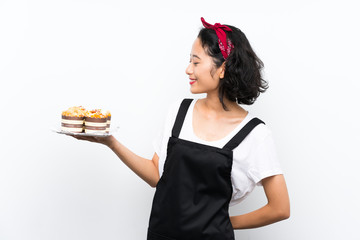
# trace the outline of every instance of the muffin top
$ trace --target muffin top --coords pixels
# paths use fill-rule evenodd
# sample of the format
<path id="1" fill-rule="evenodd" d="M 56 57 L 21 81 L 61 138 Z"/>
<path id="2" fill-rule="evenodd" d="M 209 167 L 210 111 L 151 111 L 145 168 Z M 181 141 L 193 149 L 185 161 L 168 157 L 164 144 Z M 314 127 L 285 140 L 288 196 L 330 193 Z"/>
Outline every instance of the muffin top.
<path id="1" fill-rule="evenodd" d="M 108 110 L 104 110 L 103 112 L 107 117 L 111 117 L 111 112 Z"/>
<path id="2" fill-rule="evenodd" d="M 62 113 L 63 116 L 78 117 L 84 117 L 86 112 L 86 109 L 84 107 L 80 106 L 73 106 L 75 107 L 71 107 L 64 111 Z"/>
<path id="3" fill-rule="evenodd" d="M 96 118 L 107 118 L 107 115 L 100 110 L 102 109 L 92 109 L 94 110 L 90 110 L 86 111 L 85 116 L 85 117 Z"/>

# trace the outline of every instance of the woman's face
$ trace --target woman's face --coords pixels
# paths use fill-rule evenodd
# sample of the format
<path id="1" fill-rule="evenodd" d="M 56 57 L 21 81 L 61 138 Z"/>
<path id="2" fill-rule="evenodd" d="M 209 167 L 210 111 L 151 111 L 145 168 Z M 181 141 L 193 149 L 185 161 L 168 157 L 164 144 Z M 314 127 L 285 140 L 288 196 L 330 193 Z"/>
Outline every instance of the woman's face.
<path id="1" fill-rule="evenodd" d="M 198 37 L 193 44 L 190 56 L 190 63 L 186 69 L 186 73 L 189 75 L 190 82 L 190 86 L 191 86 L 190 90 L 193 94 L 200 93 L 214 93 L 218 94 L 218 90 L 219 82 L 220 78 L 223 78 L 224 72 L 223 67 L 216 68 L 214 63 L 212 57 L 207 54 L 201 44 L 201 41 Z"/>

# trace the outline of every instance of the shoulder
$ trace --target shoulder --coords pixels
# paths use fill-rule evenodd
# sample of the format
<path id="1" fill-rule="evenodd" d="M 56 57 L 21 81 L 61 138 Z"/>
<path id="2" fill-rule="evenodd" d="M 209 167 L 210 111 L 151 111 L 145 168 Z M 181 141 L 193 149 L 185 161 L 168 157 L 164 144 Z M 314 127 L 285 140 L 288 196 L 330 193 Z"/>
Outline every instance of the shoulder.
<path id="1" fill-rule="evenodd" d="M 261 123 L 256 126 L 248 135 L 238 147 L 234 149 L 234 166 L 242 166 L 257 182 L 261 179 L 267 174 L 271 172 L 280 172 L 280 165 L 278 160 L 276 146 L 273 136 L 272 131 L 268 125 Z M 248 116 L 247 121 L 249 121 L 255 117 L 251 115 L 252 116 Z"/>
<path id="2" fill-rule="evenodd" d="M 179 99 L 176 99 L 169 103 L 168 108 L 168 114 L 174 115 L 175 114 L 176 114 L 179 109 L 181 104 L 183 100 L 182 98 L 177 98 Z"/>
<path id="3" fill-rule="evenodd" d="M 171 102 L 170 102 L 168 106 L 169 106 L 168 109 L 169 114 L 176 115 L 181 105 L 181 104 L 184 100 L 185 99 L 192 99 L 192 102 L 196 101 L 198 99 L 192 98 L 180 98 L 176 99 Z"/>
<path id="4" fill-rule="evenodd" d="M 182 102 L 183 102 L 184 98 L 179 98 L 174 100 L 173 100 L 168 103 L 167 108 L 167 114 L 166 119 L 168 123 L 173 124 L 175 121 L 177 114 Z"/>
<path id="5" fill-rule="evenodd" d="M 265 124 L 267 123 L 263 120 L 259 118 L 261 120 L 264 122 L 259 124 L 252 130 L 244 141 L 246 140 L 249 143 L 255 147 L 262 144 L 265 141 L 270 138 L 272 138 L 272 132 L 268 125 Z M 248 113 L 248 115 L 246 118 L 246 123 L 253 119 L 254 118 L 256 118 L 256 116 L 255 116 L 250 113 Z"/>

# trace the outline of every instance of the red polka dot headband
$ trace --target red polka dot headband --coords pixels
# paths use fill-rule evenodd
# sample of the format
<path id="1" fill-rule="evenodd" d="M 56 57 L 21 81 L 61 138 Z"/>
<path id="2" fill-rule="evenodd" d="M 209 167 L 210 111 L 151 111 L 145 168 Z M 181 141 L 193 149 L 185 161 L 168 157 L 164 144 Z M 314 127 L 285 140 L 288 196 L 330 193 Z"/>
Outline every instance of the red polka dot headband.
<path id="1" fill-rule="evenodd" d="M 218 37 L 218 41 L 219 47 L 224 58 L 226 60 L 230 54 L 232 49 L 234 48 L 234 46 L 230 40 L 231 39 L 227 39 L 226 32 L 224 31 L 232 31 L 232 29 L 224 25 L 219 24 L 221 23 L 216 23 L 213 25 L 210 24 L 205 21 L 203 17 L 201 17 L 201 20 L 204 27 L 208 29 L 212 29 L 215 30 L 216 34 Z"/>

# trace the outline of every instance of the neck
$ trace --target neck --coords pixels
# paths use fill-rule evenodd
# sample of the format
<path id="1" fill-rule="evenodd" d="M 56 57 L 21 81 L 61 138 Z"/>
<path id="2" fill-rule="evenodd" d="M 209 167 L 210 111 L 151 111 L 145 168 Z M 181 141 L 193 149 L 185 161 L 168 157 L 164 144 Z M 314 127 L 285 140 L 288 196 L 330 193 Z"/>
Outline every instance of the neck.
<path id="1" fill-rule="evenodd" d="M 223 113 L 228 112 L 223 107 L 219 99 L 219 98 L 218 94 L 212 94 L 208 93 L 206 97 L 205 99 L 204 97 L 204 104 L 208 111 L 218 113 Z M 232 102 L 225 97 L 224 96 L 223 101 L 229 111 L 231 111 L 239 107 L 236 102 Z"/>

